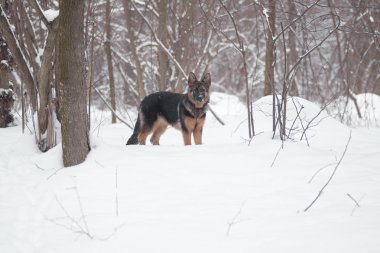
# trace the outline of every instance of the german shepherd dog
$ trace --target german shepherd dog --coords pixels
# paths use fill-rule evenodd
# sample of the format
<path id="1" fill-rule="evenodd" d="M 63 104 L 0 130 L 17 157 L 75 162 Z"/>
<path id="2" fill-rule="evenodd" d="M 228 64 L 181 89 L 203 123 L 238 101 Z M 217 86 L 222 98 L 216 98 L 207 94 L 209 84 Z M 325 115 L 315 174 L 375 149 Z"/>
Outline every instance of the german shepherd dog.
<path id="1" fill-rule="evenodd" d="M 198 81 L 194 73 L 190 72 L 188 79 L 187 93 L 183 94 L 168 92 L 156 92 L 145 97 L 140 104 L 137 121 L 132 135 L 129 139 L 126 145 L 140 144 L 145 145 L 148 135 L 153 133 L 149 141 L 154 145 L 159 145 L 159 139 L 166 129 L 170 125 L 182 132 L 183 140 L 185 145 L 191 145 L 191 135 L 193 134 L 195 144 L 202 144 L 202 132 L 206 117 L 206 112 L 208 108 L 209 98 L 209 90 L 211 83 L 211 78 L 210 73 L 205 74 L 200 82 Z"/>

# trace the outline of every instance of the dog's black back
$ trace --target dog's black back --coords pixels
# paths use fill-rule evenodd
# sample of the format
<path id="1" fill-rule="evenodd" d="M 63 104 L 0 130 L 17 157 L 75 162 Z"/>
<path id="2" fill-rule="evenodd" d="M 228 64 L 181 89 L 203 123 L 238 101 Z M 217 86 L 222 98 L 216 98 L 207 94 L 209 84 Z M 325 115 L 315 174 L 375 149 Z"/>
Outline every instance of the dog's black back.
<path id="1" fill-rule="evenodd" d="M 156 121 L 158 116 L 164 117 L 167 122 L 172 125 L 178 122 L 178 106 L 183 99 L 187 95 L 169 92 L 158 92 L 149 95 L 145 97 L 141 103 L 140 108 L 141 113 L 145 116 L 145 123 L 149 126 L 153 126 L 154 122 Z"/>

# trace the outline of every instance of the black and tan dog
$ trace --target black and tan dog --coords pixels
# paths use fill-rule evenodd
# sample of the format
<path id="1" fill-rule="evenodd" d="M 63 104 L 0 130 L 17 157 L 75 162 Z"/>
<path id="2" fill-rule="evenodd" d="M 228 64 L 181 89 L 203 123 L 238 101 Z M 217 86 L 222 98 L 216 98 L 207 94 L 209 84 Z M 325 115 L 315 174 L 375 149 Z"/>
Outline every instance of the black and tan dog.
<path id="1" fill-rule="evenodd" d="M 182 131 L 183 139 L 185 145 L 191 145 L 191 135 L 193 134 L 195 144 L 202 144 L 202 132 L 205 121 L 209 100 L 209 90 L 211 83 L 211 77 L 209 73 L 205 74 L 201 81 L 198 81 L 194 73 L 190 72 L 188 79 L 188 89 L 186 94 L 181 94 L 169 92 L 159 92 L 151 94 L 145 97 L 140 104 L 138 116 L 132 136 L 128 140 L 127 145 L 140 144 L 144 145 L 149 134 L 153 133 L 150 140 L 153 145 L 159 145 L 159 139 L 166 129 L 170 125 Z"/>

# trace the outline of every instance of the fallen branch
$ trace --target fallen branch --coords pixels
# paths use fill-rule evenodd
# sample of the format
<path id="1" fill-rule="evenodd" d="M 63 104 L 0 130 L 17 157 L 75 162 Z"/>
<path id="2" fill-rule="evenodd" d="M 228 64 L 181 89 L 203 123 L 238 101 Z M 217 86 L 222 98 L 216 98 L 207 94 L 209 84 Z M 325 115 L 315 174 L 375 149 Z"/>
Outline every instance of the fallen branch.
<path id="1" fill-rule="evenodd" d="M 99 96 L 105 104 L 114 114 L 118 119 L 128 127 L 131 129 L 132 129 L 134 128 L 119 116 L 118 115 L 116 112 L 106 100 L 102 95 L 100 91 L 93 85 L 92 86 L 96 92 L 97 92 Z"/>
<path id="2" fill-rule="evenodd" d="M 337 169 L 341 163 L 345 155 L 348 148 L 348 146 L 351 140 L 351 130 L 350 133 L 347 143 L 340 159 L 335 167 L 333 172 L 330 177 L 326 183 L 321 189 L 316 197 L 304 210 L 304 212 L 308 211 L 319 198 L 322 194 L 324 190 L 331 181 L 337 170 Z"/>

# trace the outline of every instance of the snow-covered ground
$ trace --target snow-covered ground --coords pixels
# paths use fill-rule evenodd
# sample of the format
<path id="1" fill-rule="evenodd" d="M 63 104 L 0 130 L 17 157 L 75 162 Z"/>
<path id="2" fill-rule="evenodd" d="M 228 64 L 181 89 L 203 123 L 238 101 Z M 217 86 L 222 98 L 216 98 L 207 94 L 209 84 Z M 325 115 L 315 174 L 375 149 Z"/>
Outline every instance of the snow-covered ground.
<path id="1" fill-rule="evenodd" d="M 27 252 L 45 253 L 56 252 L 113 252 L 198 252 L 346 252 L 380 252 L 380 128 L 348 128 L 323 112 L 313 119 L 321 111 L 316 105 L 301 99 L 290 100 L 288 127 L 293 125 L 290 138 L 280 150 L 282 143 L 277 136 L 272 141 L 271 97 L 265 97 L 254 103 L 254 115 L 256 136 L 248 141 L 244 106 L 233 96 L 214 93 L 212 97 L 212 107 L 227 124 L 223 127 L 209 114 L 204 131 L 204 145 L 183 147 L 181 133 L 170 128 L 161 139 L 161 146 L 124 146 L 132 131 L 122 124 L 110 124 L 103 120 L 110 113 L 93 115 L 91 135 L 92 150 L 84 164 L 63 169 L 60 146 L 41 154 L 34 144 L 34 136 L 28 133 L 22 135 L 20 126 L 0 130 L 0 253 Z M 304 212 L 336 169 L 336 172 L 320 197 L 308 211 Z M 312 118 L 312 122 L 301 140 L 303 130 Z M 293 121 L 301 107 L 300 120 Z M 348 142 L 347 152 L 337 167 Z"/>

